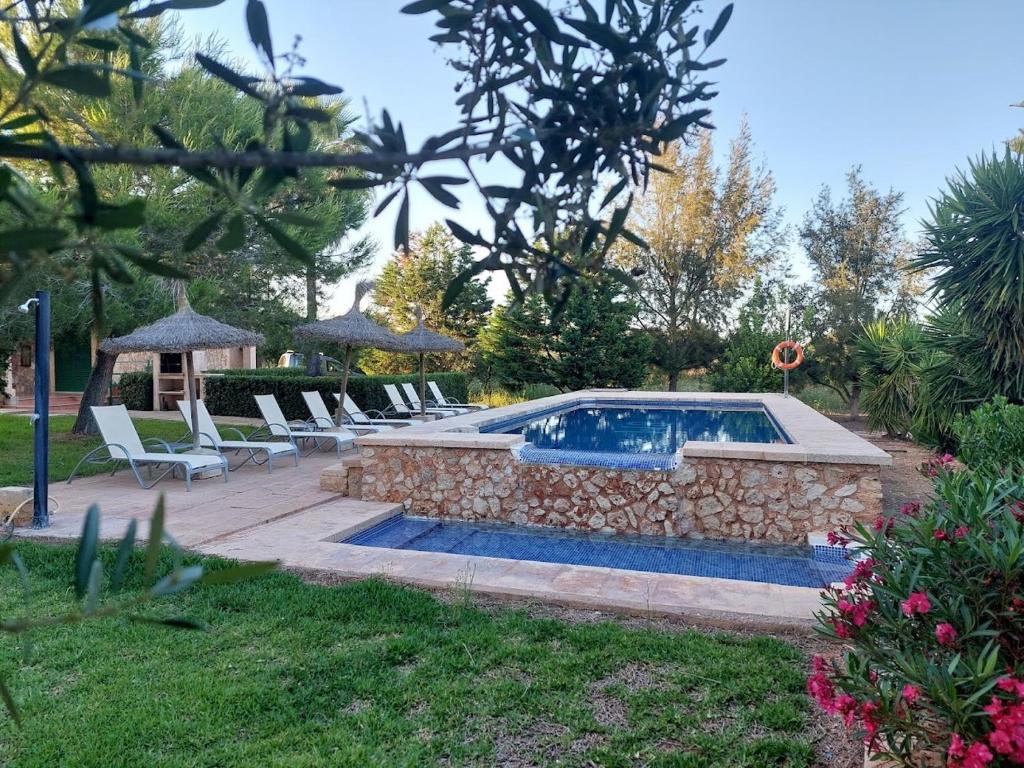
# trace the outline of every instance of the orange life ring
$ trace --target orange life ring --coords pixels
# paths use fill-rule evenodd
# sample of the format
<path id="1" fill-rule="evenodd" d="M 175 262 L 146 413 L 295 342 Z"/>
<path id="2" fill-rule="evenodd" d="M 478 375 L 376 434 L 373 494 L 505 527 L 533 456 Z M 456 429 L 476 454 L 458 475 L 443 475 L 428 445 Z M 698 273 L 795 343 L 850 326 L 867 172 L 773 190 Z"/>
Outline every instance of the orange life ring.
<path id="1" fill-rule="evenodd" d="M 774 367 L 784 371 L 794 370 L 803 362 L 804 358 L 803 350 L 800 344 L 794 341 L 781 341 L 772 351 L 772 363 Z M 794 351 L 796 356 L 794 360 L 786 363 L 782 362 L 781 354 L 784 349 L 790 349 Z"/>

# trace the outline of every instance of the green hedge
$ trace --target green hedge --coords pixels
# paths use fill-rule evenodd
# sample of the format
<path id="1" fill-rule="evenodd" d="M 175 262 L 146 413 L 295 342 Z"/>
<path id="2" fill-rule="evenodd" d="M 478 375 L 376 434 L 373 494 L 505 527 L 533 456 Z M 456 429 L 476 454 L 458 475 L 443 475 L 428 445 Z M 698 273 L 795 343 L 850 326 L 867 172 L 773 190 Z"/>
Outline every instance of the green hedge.
<path id="1" fill-rule="evenodd" d="M 119 400 L 130 410 L 136 410 L 149 411 L 153 410 L 153 379 L 151 370 L 128 372 L 121 374 L 117 386 L 119 390 Z"/>
<path id="2" fill-rule="evenodd" d="M 274 394 L 287 419 L 304 419 L 310 416 L 301 395 L 303 391 L 320 391 L 329 408 L 333 408 L 335 401 L 332 395 L 340 390 L 340 377 L 334 376 L 315 377 L 273 374 L 250 370 L 246 372 L 237 372 L 221 377 L 211 377 L 206 380 L 206 404 L 211 413 L 222 416 L 260 417 L 254 396 L 260 394 Z M 364 410 L 384 410 L 390 403 L 383 388 L 384 383 L 418 382 L 418 374 L 383 376 L 354 376 L 349 379 L 348 390 L 350 397 Z M 427 378 L 436 382 L 445 395 L 464 402 L 468 399 L 468 382 L 464 373 L 428 373 Z"/>

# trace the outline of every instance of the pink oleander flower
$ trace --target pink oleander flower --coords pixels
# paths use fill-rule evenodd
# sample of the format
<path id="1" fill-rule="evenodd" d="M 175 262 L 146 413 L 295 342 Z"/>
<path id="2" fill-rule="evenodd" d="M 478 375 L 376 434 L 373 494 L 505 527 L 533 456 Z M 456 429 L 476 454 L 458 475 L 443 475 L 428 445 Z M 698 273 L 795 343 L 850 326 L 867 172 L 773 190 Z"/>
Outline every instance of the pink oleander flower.
<path id="1" fill-rule="evenodd" d="M 882 532 L 886 534 L 892 529 L 894 522 L 892 518 L 889 518 L 883 515 L 878 515 L 873 522 L 873 527 L 875 531 Z"/>
<path id="2" fill-rule="evenodd" d="M 900 513 L 907 516 L 913 516 L 919 513 L 922 507 L 921 502 L 916 500 L 902 504 L 899 509 Z"/>
<path id="3" fill-rule="evenodd" d="M 954 536 L 957 538 L 964 538 L 969 532 L 969 527 L 965 525 L 961 525 L 954 530 Z"/>
<path id="4" fill-rule="evenodd" d="M 841 546 L 845 547 L 851 541 L 846 537 L 841 535 L 835 531 L 829 531 L 827 535 L 827 542 L 829 546 Z"/>
<path id="5" fill-rule="evenodd" d="M 874 607 L 874 603 L 870 600 L 852 601 L 844 597 L 837 600 L 837 608 L 843 616 L 847 618 L 853 625 L 859 628 L 866 624 L 868 615 Z"/>
<path id="6" fill-rule="evenodd" d="M 874 574 L 873 568 L 876 562 L 871 557 L 856 561 L 853 571 L 844 579 L 844 585 L 848 590 L 853 589 L 856 585 L 864 583 L 870 580 Z"/>
<path id="7" fill-rule="evenodd" d="M 945 541 L 949 539 L 949 537 L 945 530 L 940 528 L 935 530 L 933 535 L 936 541 Z"/>
<path id="8" fill-rule="evenodd" d="M 935 629 L 935 636 L 938 642 L 944 646 L 951 646 L 957 641 L 957 633 L 955 629 L 951 624 L 943 622 L 938 624 Z"/>
<path id="9" fill-rule="evenodd" d="M 905 616 L 911 616 L 916 613 L 921 614 L 927 614 L 931 609 L 931 604 L 925 592 L 912 592 L 908 598 L 901 603 L 901 609 Z"/>
<path id="10" fill-rule="evenodd" d="M 917 701 L 920 696 L 920 689 L 918 686 L 911 684 L 905 684 L 902 689 L 902 697 L 908 704 L 912 705 Z"/>

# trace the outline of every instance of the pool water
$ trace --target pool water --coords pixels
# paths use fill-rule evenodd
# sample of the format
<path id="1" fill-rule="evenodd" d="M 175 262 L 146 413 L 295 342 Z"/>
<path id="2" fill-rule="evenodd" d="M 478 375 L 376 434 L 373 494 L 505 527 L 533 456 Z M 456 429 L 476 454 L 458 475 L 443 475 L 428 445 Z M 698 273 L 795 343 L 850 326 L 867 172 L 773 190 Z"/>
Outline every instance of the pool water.
<path id="1" fill-rule="evenodd" d="M 703 541 L 647 536 L 622 536 L 500 524 L 458 522 L 402 515 L 397 515 L 349 537 L 343 543 L 364 546 L 481 556 L 554 563 L 608 567 L 639 571 L 709 577 L 816 588 L 844 579 L 852 569 L 852 564 L 840 548 Z"/>
<path id="2" fill-rule="evenodd" d="M 763 408 L 740 409 L 686 407 L 681 408 L 584 406 L 532 418 L 529 422 L 509 425 L 500 430 L 506 433 L 520 433 L 538 449 L 611 453 L 675 454 L 686 441 L 765 443 L 782 443 L 787 442 Z"/>

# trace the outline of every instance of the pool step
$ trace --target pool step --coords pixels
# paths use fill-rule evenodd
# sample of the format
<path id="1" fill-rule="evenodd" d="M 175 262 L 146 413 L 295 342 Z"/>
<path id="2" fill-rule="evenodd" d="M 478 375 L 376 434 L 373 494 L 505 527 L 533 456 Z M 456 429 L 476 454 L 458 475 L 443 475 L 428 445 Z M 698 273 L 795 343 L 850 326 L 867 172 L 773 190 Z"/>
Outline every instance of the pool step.
<path id="1" fill-rule="evenodd" d="M 361 456 L 356 455 L 343 458 L 339 463 L 330 465 L 321 471 L 319 483 L 321 490 L 329 491 L 356 499 L 362 499 L 361 482 L 364 465 Z"/>

